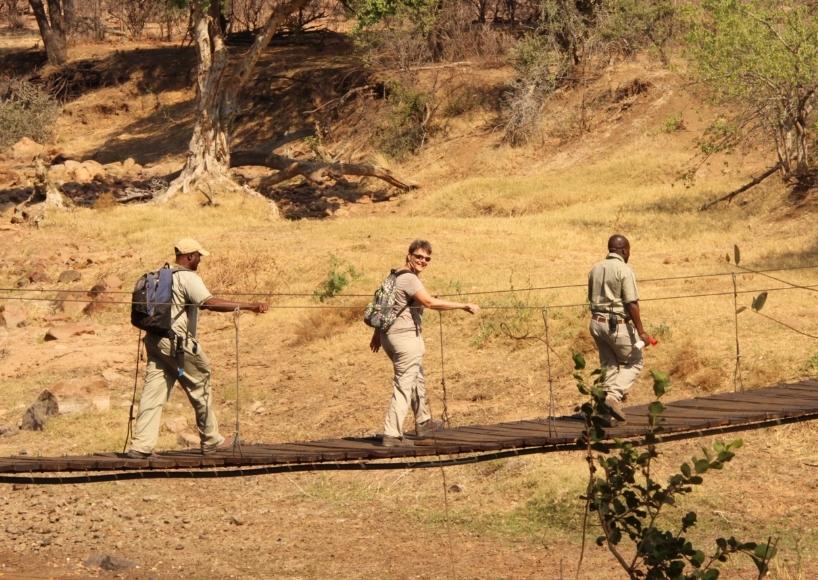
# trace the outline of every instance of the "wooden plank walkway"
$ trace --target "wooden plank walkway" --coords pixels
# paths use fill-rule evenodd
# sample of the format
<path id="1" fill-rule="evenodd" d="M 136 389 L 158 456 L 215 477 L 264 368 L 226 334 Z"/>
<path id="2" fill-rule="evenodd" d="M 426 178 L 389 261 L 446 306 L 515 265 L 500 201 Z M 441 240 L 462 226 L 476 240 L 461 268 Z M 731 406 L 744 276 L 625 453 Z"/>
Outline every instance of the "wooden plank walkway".
<path id="1" fill-rule="evenodd" d="M 79 456 L 45 457 L 16 456 L 0 458 L 0 474 L 17 474 L 80 472 L 142 472 L 223 468 L 250 468 L 261 466 L 321 467 L 324 463 L 362 462 L 371 467 L 412 467 L 434 457 L 466 454 L 504 456 L 495 452 L 544 452 L 577 449 L 576 442 L 583 429 L 583 421 L 575 417 L 558 417 L 484 425 L 469 425 L 437 432 L 433 437 L 417 440 L 414 447 L 382 447 L 377 438 L 348 438 L 275 444 L 246 444 L 237 449 L 202 456 L 197 450 L 161 452 L 147 459 L 129 459 L 110 453 Z M 813 379 L 737 393 L 721 393 L 668 403 L 661 438 L 665 441 L 759 428 L 788 423 L 818 419 L 818 380 Z M 626 407 L 628 422 L 607 430 L 611 438 L 640 440 L 647 434 L 648 414 L 646 405 Z M 401 459 L 399 465 L 378 460 Z M 0 482 L 14 480 L 7 476 L 0 476 Z"/>

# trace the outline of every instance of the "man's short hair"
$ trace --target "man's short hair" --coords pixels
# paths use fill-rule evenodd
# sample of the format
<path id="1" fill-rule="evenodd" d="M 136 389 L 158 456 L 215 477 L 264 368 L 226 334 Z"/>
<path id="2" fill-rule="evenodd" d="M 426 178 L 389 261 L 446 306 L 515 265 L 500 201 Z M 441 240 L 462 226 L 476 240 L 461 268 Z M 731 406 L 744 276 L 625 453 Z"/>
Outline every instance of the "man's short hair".
<path id="1" fill-rule="evenodd" d="M 425 250 L 428 254 L 432 255 L 432 248 L 431 243 L 427 241 L 422 239 L 416 239 L 409 245 L 408 253 L 411 254 L 415 252 L 419 249 Z"/>

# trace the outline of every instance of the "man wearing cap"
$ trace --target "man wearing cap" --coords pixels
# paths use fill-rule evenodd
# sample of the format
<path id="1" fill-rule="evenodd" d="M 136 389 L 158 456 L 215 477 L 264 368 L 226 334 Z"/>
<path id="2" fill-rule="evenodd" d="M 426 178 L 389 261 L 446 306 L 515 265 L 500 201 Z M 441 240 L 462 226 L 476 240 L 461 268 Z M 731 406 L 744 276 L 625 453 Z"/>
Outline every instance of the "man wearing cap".
<path id="1" fill-rule="evenodd" d="M 595 265 L 589 273 L 588 284 L 588 297 L 591 313 L 590 332 L 598 349 L 601 367 L 605 373 L 604 388 L 607 393 L 606 402 L 614 419 L 624 422 L 626 418 L 622 405 L 622 401 L 643 368 L 642 346 L 656 343 L 644 330 L 640 315 L 638 291 L 634 272 L 628 265 L 630 250 L 629 241 L 623 235 L 615 234 L 608 239 L 608 253 L 605 259 Z"/>
<path id="2" fill-rule="evenodd" d="M 144 338 L 147 357 L 147 365 L 142 393 L 131 446 L 126 455 L 130 458 L 145 458 L 150 456 L 158 440 L 162 411 L 176 382 L 181 385 L 194 408 L 203 454 L 232 446 L 234 441 L 225 439 L 219 432 L 218 423 L 212 406 L 210 381 L 211 373 L 210 364 L 197 339 L 197 322 L 199 309 L 228 312 L 238 309 L 260 313 L 267 312 L 268 304 L 260 302 L 249 303 L 224 300 L 213 296 L 196 272 L 201 258 L 210 254 L 195 239 L 185 238 L 175 244 L 175 265 L 173 272 L 171 319 L 172 338 L 147 332 Z"/>

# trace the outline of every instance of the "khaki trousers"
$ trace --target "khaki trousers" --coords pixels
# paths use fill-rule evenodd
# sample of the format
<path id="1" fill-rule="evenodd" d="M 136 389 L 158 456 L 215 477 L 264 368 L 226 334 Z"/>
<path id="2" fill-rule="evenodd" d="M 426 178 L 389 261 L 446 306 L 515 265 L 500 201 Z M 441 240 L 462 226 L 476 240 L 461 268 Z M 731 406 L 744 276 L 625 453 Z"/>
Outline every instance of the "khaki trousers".
<path id="1" fill-rule="evenodd" d="M 627 393 L 643 368 L 643 359 L 642 350 L 633 346 L 638 340 L 634 327 L 630 322 L 617 325 L 617 330 L 614 335 L 609 332 L 607 322 L 602 322 L 592 319 L 590 323 L 590 332 L 596 344 L 599 353 L 601 369 L 605 372 L 604 389 L 620 401 Z"/>
<path id="2" fill-rule="evenodd" d="M 422 336 L 413 329 L 389 334 L 381 332 L 381 344 L 393 364 L 394 373 L 393 382 L 393 394 L 386 414 L 383 435 L 402 438 L 404 421 L 410 407 L 414 413 L 416 424 L 423 423 L 431 418 L 427 400 L 424 374 L 422 364 L 425 347 Z"/>
<path id="3" fill-rule="evenodd" d="M 194 409 L 197 426 L 202 446 L 218 445 L 225 441 L 219 432 L 217 419 L 212 407 L 210 381 L 211 373 L 209 361 L 200 346 L 193 352 L 194 341 L 190 340 L 185 347 L 183 357 L 179 359 L 174 358 L 171 351 L 172 347 L 170 339 L 148 334 L 144 338 L 147 357 L 147 365 L 131 449 L 145 453 L 152 452 L 158 440 L 163 407 L 168 401 L 174 385 L 178 380 Z M 184 370 L 183 376 L 179 376 L 177 367 L 180 361 Z"/>

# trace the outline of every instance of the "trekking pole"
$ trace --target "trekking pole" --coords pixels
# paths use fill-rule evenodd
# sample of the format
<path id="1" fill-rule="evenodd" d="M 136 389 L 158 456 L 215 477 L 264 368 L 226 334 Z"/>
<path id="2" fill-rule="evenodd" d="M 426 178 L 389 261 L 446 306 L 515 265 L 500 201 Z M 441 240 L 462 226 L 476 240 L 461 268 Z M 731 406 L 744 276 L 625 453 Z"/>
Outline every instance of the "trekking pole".
<path id="1" fill-rule="evenodd" d="M 236 307 L 233 314 L 233 320 L 235 328 L 235 347 L 236 369 L 236 412 L 235 433 L 233 443 L 233 452 L 237 450 L 241 455 L 240 430 L 240 361 L 239 357 L 240 327 L 239 323 L 240 315 L 240 308 Z"/>

